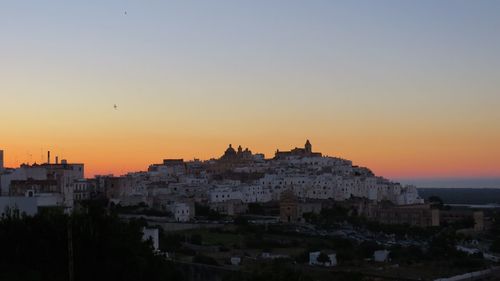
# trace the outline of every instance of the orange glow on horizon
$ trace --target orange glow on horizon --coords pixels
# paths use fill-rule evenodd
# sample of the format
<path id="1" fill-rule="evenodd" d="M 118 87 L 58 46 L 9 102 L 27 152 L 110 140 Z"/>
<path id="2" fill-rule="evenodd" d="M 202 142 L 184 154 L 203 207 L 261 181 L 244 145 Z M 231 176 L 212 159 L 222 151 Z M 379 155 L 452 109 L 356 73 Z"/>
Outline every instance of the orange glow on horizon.
<path id="1" fill-rule="evenodd" d="M 486 147 L 478 146 L 475 151 L 465 150 L 460 146 L 452 147 L 448 145 L 444 148 L 435 142 L 415 148 L 412 143 L 401 143 L 398 147 L 394 143 L 385 145 L 362 141 L 350 141 L 346 138 L 340 138 L 330 143 L 318 138 L 317 142 L 311 138 L 314 150 L 329 156 L 339 157 L 352 160 L 354 165 L 369 167 L 377 175 L 389 178 L 470 177 L 500 177 L 500 169 L 498 161 L 498 153 L 481 153 Z M 120 175 L 130 172 L 147 170 L 150 164 L 159 163 L 166 158 L 183 158 L 187 160 L 197 159 L 204 160 L 221 157 L 229 142 L 218 139 L 188 138 L 163 140 L 130 140 L 120 143 L 103 145 L 103 143 L 82 142 L 50 149 L 52 153 L 52 162 L 57 155 L 61 159 L 66 159 L 70 162 L 84 163 L 87 178 L 100 174 L 109 174 Z M 288 150 L 294 147 L 302 147 L 306 138 L 295 138 L 294 143 L 276 140 L 277 145 L 273 145 L 274 141 L 267 141 L 249 138 L 247 142 L 230 142 L 235 146 L 241 144 L 244 148 L 248 147 L 254 153 L 264 153 L 267 159 L 274 156 L 275 149 Z M 3 145 L 6 167 L 16 167 L 25 162 L 43 162 L 46 158 L 46 148 L 42 151 L 20 153 L 27 150 L 23 145 Z M 471 153 L 476 153 L 476 158 L 470 158 Z"/>

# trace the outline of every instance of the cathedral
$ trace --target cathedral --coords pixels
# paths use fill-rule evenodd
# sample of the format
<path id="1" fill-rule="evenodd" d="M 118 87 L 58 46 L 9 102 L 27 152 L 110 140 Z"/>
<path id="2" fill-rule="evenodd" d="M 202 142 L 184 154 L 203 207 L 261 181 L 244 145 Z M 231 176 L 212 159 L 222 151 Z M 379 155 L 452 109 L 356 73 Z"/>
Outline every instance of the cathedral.
<path id="1" fill-rule="evenodd" d="M 246 161 L 251 160 L 253 159 L 253 155 L 251 151 L 247 148 L 244 150 L 242 149 L 241 144 L 238 148 L 237 151 L 233 148 L 231 144 L 229 144 L 229 146 L 226 150 L 224 154 L 219 160 L 223 161 L 224 162 L 242 162 Z"/>
<path id="2" fill-rule="evenodd" d="M 321 153 L 312 151 L 312 146 L 309 140 L 307 140 L 304 146 L 304 148 L 295 148 L 290 151 L 281 151 L 277 150 L 275 154 L 275 159 L 285 159 L 291 157 L 321 157 L 322 155 Z"/>

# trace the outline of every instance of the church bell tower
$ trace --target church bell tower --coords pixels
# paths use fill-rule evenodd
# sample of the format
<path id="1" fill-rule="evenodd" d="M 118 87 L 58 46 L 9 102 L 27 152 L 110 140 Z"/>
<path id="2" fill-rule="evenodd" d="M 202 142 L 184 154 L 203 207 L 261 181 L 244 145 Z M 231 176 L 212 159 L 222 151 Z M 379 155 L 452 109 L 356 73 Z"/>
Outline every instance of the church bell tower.
<path id="1" fill-rule="evenodd" d="M 305 152 L 309 154 L 312 153 L 312 146 L 309 140 L 307 140 L 305 144 Z"/>

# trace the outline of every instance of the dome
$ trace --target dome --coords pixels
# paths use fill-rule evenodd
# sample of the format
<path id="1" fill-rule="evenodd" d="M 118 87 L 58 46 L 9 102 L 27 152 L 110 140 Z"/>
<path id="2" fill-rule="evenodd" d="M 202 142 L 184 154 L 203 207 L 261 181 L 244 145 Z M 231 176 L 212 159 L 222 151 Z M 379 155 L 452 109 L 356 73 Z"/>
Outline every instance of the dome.
<path id="1" fill-rule="evenodd" d="M 236 153 L 236 152 L 230 143 L 229 146 L 226 150 L 224 154 L 226 156 L 235 155 Z"/>

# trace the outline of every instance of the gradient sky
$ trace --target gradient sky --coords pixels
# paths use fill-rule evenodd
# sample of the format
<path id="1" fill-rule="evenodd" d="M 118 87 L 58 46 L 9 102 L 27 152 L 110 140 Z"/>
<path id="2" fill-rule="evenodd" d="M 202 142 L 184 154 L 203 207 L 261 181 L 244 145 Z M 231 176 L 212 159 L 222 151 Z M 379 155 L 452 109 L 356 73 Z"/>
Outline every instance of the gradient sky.
<path id="1" fill-rule="evenodd" d="M 220 156 L 228 143 L 239 144 L 270 156 L 278 148 L 282 150 L 302 145 L 308 137 L 316 151 L 353 160 L 355 164 L 371 167 L 377 174 L 392 178 L 465 177 L 500 177 L 500 1 L 318 1 L 0 1 L 0 148 L 5 150 L 7 165 L 16 166 L 23 162 L 40 162 L 47 149 L 70 161 L 86 163 L 87 175 L 143 170 L 164 158 L 206 159 Z"/>

